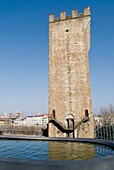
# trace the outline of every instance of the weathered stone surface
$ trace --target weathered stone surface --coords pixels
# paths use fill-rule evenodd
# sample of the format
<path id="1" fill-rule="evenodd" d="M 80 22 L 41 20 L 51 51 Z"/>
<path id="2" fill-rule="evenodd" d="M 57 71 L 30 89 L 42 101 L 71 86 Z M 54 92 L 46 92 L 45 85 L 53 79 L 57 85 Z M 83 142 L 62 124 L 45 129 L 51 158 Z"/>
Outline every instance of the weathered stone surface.
<path id="1" fill-rule="evenodd" d="M 72 114 L 74 118 L 74 124 L 76 125 L 85 115 L 85 109 L 89 110 L 89 114 L 90 120 L 86 123 L 85 123 L 78 128 L 75 133 L 75 137 L 93 137 L 93 126 L 92 107 L 92 103 L 90 87 L 90 80 L 88 60 L 88 53 L 90 46 L 90 11 L 89 7 L 84 9 L 84 14 L 78 14 L 77 10 L 72 10 L 72 17 L 67 17 L 65 12 L 62 12 L 59 19 L 55 19 L 53 14 L 50 16 L 49 21 L 49 103 L 48 105 L 49 117 L 53 117 L 52 116 L 53 109 L 55 112 L 55 116 L 57 121 L 61 122 L 64 127 L 67 127 L 67 123 L 66 119 L 67 115 Z M 54 125 L 50 123 L 49 126 L 49 137 L 55 137 L 66 136 L 66 134 L 61 133 Z"/>

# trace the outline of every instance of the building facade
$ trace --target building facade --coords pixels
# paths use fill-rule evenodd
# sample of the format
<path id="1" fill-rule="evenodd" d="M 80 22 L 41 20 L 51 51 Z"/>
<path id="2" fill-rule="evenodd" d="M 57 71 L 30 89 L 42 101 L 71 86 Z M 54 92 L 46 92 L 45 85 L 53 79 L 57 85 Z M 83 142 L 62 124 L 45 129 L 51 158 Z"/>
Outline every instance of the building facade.
<path id="1" fill-rule="evenodd" d="M 13 123 L 14 126 L 33 126 L 46 127 L 48 122 L 48 115 L 46 114 L 38 114 L 35 116 L 27 116 L 24 118 L 21 117 L 14 120 Z"/>
<path id="2" fill-rule="evenodd" d="M 92 107 L 92 103 L 90 87 L 90 76 L 89 71 L 88 52 L 90 48 L 90 7 L 84 9 L 84 13 L 79 15 L 77 10 L 72 10 L 71 16 L 66 16 L 66 12 L 60 12 L 60 18 L 54 18 L 54 15 L 52 13 L 49 17 L 49 98 L 48 102 L 49 126 L 49 137 L 93 137 L 93 124 Z M 83 120 L 85 116 L 86 110 L 89 114 L 89 120 L 84 122 Z"/>

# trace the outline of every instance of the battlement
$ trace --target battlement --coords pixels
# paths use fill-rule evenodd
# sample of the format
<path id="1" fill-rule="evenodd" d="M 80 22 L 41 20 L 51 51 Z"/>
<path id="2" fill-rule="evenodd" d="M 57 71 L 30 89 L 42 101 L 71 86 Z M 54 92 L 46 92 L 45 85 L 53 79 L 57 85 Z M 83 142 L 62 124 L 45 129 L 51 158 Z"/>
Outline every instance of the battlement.
<path id="1" fill-rule="evenodd" d="M 56 18 L 55 19 L 54 14 L 50 14 L 49 17 L 49 21 L 50 23 L 53 22 L 66 20 L 70 19 L 77 18 L 85 17 L 90 15 L 90 7 L 86 7 L 85 9 L 84 7 L 84 13 L 82 14 L 78 14 L 78 10 L 72 10 L 71 12 L 71 16 L 67 16 L 66 13 L 67 12 L 61 12 L 60 14 L 60 18 Z"/>

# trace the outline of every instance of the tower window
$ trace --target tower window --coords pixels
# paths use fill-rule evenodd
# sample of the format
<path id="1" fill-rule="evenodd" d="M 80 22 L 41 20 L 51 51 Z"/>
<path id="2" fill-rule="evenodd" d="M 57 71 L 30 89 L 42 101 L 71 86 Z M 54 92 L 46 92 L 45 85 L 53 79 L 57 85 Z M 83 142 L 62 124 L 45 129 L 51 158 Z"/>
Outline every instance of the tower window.
<path id="1" fill-rule="evenodd" d="M 55 110 L 53 110 L 52 113 L 54 120 L 55 118 Z"/>

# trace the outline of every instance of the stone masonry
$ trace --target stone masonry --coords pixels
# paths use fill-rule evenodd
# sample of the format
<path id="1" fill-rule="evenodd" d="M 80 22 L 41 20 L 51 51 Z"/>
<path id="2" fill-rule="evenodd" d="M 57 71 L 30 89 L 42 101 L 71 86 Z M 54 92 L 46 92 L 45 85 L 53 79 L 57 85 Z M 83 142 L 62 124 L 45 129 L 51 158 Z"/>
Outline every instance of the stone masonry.
<path id="1" fill-rule="evenodd" d="M 80 125 L 75 131 L 75 137 L 79 137 L 84 138 L 84 137 L 91 138 L 93 137 L 93 124 L 92 107 L 92 103 L 90 87 L 89 63 L 88 60 L 88 52 L 90 48 L 90 7 L 84 9 L 84 13 L 79 15 L 77 10 L 72 10 L 71 16 L 66 16 L 66 12 L 60 12 L 60 18 L 54 18 L 54 16 L 52 13 L 49 17 L 49 101 L 48 105 L 49 121 L 53 116 L 54 111 L 54 117 L 65 129 L 68 126 L 66 121 L 67 117 L 72 117 L 74 121 L 74 126 L 84 118 L 85 114 L 85 109 L 87 109 L 89 113 L 89 121 Z M 48 133 L 49 137 L 66 137 L 66 134 L 61 132 L 56 126 L 49 122 L 49 129 Z"/>

